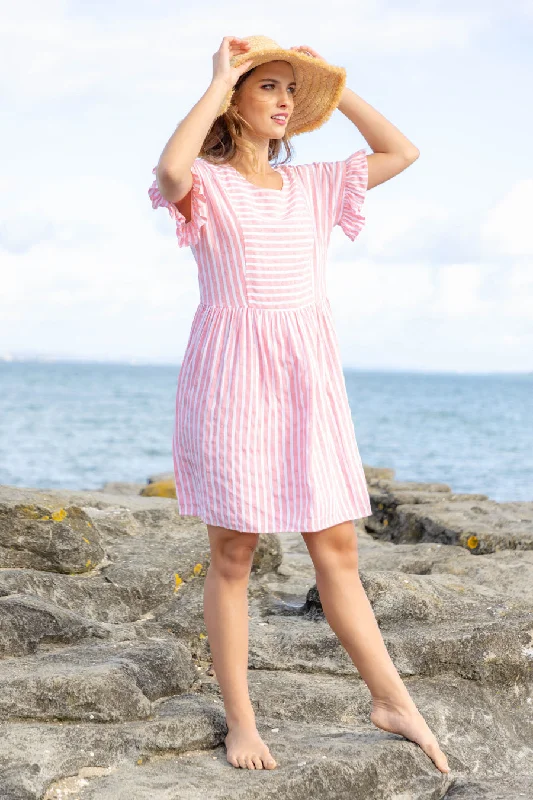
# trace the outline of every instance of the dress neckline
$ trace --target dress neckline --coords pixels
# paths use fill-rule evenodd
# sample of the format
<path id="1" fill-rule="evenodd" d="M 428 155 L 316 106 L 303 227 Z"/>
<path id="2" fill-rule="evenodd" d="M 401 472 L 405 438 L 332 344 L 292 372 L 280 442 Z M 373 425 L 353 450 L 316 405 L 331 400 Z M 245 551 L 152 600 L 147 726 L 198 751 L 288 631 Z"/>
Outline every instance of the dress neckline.
<path id="1" fill-rule="evenodd" d="M 282 179 L 282 185 L 281 189 L 277 189 L 269 187 L 262 187 L 254 184 L 246 178 L 232 165 L 226 162 L 222 165 L 227 167 L 239 177 L 240 179 L 253 188 L 260 191 L 273 192 L 280 194 L 284 192 L 286 188 L 287 182 L 285 177 L 278 167 L 273 167 L 273 169 L 281 175 Z"/>

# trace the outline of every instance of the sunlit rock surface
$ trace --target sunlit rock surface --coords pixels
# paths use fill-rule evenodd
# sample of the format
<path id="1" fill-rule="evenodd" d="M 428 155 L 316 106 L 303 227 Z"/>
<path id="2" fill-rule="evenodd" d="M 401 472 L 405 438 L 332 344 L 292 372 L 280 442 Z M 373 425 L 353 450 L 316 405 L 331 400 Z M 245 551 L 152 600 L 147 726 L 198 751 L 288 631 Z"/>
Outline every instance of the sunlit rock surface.
<path id="1" fill-rule="evenodd" d="M 224 739 L 227 730 L 219 687 L 211 669 L 209 642 L 203 616 L 203 583 L 210 560 L 206 525 L 196 517 L 181 517 L 174 497 L 158 496 L 159 487 L 169 487 L 170 473 L 150 477 L 146 484 L 108 483 L 99 491 L 39 490 L 0 486 L 0 799 L 5 800 L 129 800 L 282 799 L 424 800 L 443 797 L 464 800 L 530 798 L 533 773 L 533 503 L 496 503 L 483 494 L 455 495 L 446 484 L 395 482 L 392 469 L 365 468 L 374 514 L 357 522 L 360 575 L 393 661 L 449 759 L 451 775 L 442 774 L 415 743 L 378 729 L 369 721 L 370 693 L 324 617 L 311 560 L 300 533 L 261 534 L 249 583 L 249 687 L 258 727 L 279 765 L 275 770 L 237 770 L 226 761 Z"/>

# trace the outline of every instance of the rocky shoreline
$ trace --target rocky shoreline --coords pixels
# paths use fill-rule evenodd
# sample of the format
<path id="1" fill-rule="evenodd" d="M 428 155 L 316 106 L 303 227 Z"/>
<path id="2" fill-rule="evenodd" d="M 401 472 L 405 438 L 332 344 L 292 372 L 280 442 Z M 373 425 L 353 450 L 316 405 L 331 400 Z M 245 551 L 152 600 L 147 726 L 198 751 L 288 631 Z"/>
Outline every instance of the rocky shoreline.
<path id="1" fill-rule="evenodd" d="M 203 580 L 210 560 L 207 530 L 200 518 L 179 516 L 171 475 L 152 476 L 146 484 L 108 483 L 99 491 L 41 490 L 0 485 L 0 716 L 0 800 L 172 800 L 241 800 L 252 798 L 294 800 L 394 800 L 531 798 L 533 781 L 533 502 L 496 503 L 483 494 L 456 494 L 444 483 L 395 482 L 393 470 L 364 467 L 372 502 L 372 517 L 357 521 L 360 573 L 392 659 L 449 759 L 451 775 L 442 774 L 416 744 L 378 729 L 369 721 L 370 693 L 323 616 L 310 558 L 300 533 L 261 534 L 250 579 L 249 687 L 259 730 L 279 764 L 277 770 L 237 770 L 226 761 L 223 741 L 226 731 L 223 705 L 212 669 L 203 615 Z"/>

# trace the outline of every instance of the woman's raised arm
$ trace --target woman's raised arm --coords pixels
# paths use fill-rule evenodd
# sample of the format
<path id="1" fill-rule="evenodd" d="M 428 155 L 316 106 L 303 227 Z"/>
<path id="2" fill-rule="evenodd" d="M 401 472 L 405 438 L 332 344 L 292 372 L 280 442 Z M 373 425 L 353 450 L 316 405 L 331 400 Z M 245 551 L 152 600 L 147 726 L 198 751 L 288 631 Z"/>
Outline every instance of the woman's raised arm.
<path id="1" fill-rule="evenodd" d="M 170 202 L 177 202 L 189 192 L 192 186 L 191 167 L 201 148 L 203 142 L 216 117 L 220 106 L 228 90 L 232 88 L 240 76 L 250 67 L 251 59 L 237 68 L 230 67 L 230 58 L 245 51 L 250 47 L 247 41 L 229 36 L 223 39 L 220 48 L 213 56 L 213 79 L 203 95 L 177 127 L 162 151 L 156 170 L 156 179 L 162 196 Z"/>

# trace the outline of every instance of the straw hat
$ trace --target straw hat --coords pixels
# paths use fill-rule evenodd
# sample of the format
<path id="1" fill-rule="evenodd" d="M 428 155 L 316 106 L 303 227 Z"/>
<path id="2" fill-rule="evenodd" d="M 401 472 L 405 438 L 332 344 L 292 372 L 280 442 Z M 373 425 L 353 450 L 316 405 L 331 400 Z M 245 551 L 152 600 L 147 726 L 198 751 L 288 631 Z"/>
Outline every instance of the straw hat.
<path id="1" fill-rule="evenodd" d="M 248 50 L 229 59 L 231 66 L 236 67 L 248 60 L 252 60 L 249 70 L 271 60 L 281 60 L 289 62 L 293 67 L 297 89 L 294 100 L 294 109 L 287 125 L 286 133 L 290 136 L 315 130 L 327 121 L 337 106 L 346 82 L 346 70 L 303 52 L 281 48 L 275 41 L 267 37 L 261 35 L 244 37 L 250 46 Z M 217 115 L 221 116 L 230 106 L 234 88 L 227 93 Z"/>

